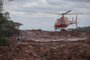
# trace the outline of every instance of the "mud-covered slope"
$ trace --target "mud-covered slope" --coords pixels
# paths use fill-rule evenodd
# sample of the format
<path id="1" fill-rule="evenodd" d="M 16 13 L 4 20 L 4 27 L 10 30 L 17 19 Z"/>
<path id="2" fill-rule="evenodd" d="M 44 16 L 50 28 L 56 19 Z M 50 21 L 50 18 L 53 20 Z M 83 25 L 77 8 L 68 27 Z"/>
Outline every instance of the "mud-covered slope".
<path id="1" fill-rule="evenodd" d="M 3 60 L 90 60 L 90 43 L 88 42 L 81 41 L 73 42 L 67 42 L 63 41 L 65 42 L 47 42 L 49 43 L 45 42 L 29 42 L 25 44 L 21 44 L 10 47 L 0 47 L 0 59 Z"/>
<path id="2" fill-rule="evenodd" d="M 9 46 L 0 46 L 0 60 L 90 60 L 90 36 L 89 38 L 90 34 L 88 33 L 72 32 L 56 32 L 40 31 L 21 31 L 21 35 L 19 37 L 23 38 L 19 41 L 15 40 L 16 39 L 15 36 L 12 40 L 13 45 L 12 43 L 12 45 L 8 47 Z M 78 39 L 78 40 L 75 38 L 87 38 L 83 40 L 81 39 L 82 40 Z M 72 41 L 73 39 L 74 38 L 77 40 Z M 40 40 L 44 39 L 44 41 L 42 41 Z M 65 40 L 60 40 L 60 39 L 64 39 Z M 40 41 L 37 41 L 38 40 Z M 47 40 L 49 41 L 46 41 Z"/>
<path id="3" fill-rule="evenodd" d="M 89 33 L 82 32 L 84 33 L 80 32 L 67 32 L 69 31 L 63 32 L 52 32 L 48 31 L 36 30 L 27 30 L 25 31 L 21 31 L 21 35 L 19 36 L 21 39 L 22 40 L 26 41 L 24 40 L 28 41 L 26 40 L 31 41 L 29 40 L 37 41 L 41 41 L 45 42 L 52 41 L 71 41 L 84 40 L 87 38 L 87 34 Z"/>

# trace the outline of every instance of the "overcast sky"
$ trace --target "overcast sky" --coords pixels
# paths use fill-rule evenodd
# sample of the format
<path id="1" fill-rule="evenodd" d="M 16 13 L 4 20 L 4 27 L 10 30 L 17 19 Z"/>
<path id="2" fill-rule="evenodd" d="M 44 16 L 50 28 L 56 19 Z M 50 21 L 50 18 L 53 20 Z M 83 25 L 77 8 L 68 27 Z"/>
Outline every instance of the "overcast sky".
<path id="1" fill-rule="evenodd" d="M 10 16 L 13 21 L 22 23 L 23 25 L 23 26 L 19 28 L 21 29 L 40 29 L 47 30 L 51 31 L 52 30 L 53 32 L 54 28 L 53 29 L 54 25 L 54 24 L 57 18 L 58 19 L 60 16 L 56 14 L 60 13 L 65 12 L 69 10 L 72 10 L 71 14 L 72 13 L 85 13 L 81 15 L 79 15 L 78 20 L 79 24 L 78 22 L 78 26 L 82 27 L 83 26 L 90 26 L 90 0 L 14 0 L 14 1 L 7 3 L 4 5 L 4 9 L 5 11 L 9 11 L 10 12 Z M 70 19 L 68 20 L 72 20 L 72 17 L 75 18 L 75 15 L 71 16 L 66 16 Z M 70 26 L 69 27 L 69 28 L 74 27 L 76 26 L 74 25 Z"/>

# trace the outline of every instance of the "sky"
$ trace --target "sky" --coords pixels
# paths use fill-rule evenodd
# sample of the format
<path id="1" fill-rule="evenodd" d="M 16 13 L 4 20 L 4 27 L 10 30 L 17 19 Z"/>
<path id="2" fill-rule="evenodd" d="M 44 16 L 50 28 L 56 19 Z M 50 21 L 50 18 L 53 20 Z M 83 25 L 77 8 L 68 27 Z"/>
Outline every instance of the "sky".
<path id="1" fill-rule="evenodd" d="M 56 20 L 62 16 L 57 15 L 57 14 L 65 12 L 69 10 L 73 11 L 70 13 L 83 13 L 83 14 L 78 16 L 78 20 L 79 24 L 78 22 L 78 27 L 90 26 L 90 16 L 89 18 L 90 14 L 90 0 L 16 0 L 9 2 L 5 2 L 4 6 L 4 10 L 10 12 L 10 16 L 13 21 L 22 23 L 24 25 L 19 28 L 23 30 L 28 29 L 40 29 L 44 30 L 53 31 L 54 29 L 54 25 Z M 72 16 L 65 15 L 70 19 L 68 20 L 72 20 L 72 18 L 75 18 L 75 15 L 70 15 Z M 77 27 L 74 25 L 72 25 L 67 28 L 73 28 Z"/>

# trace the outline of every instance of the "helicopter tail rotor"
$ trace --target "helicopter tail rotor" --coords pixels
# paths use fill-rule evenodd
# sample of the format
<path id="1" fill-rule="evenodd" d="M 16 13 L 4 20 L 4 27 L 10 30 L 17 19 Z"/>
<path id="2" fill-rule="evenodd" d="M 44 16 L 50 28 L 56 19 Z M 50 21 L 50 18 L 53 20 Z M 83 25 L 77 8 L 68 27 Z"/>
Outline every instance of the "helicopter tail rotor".
<path id="1" fill-rule="evenodd" d="M 76 19 L 75 22 L 77 28 L 77 24 L 78 22 L 77 21 L 78 15 L 76 15 Z"/>

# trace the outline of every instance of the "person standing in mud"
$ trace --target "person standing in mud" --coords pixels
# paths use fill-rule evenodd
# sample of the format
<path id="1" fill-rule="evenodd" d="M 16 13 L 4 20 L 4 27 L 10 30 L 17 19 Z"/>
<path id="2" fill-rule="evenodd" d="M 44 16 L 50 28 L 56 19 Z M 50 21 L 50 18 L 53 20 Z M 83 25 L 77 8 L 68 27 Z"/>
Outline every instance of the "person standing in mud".
<path id="1" fill-rule="evenodd" d="M 17 37 L 17 41 L 20 41 L 20 37 Z"/>

